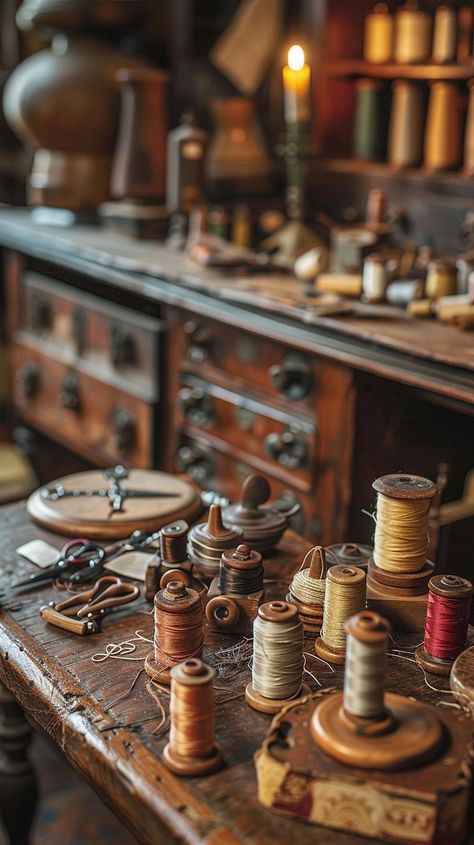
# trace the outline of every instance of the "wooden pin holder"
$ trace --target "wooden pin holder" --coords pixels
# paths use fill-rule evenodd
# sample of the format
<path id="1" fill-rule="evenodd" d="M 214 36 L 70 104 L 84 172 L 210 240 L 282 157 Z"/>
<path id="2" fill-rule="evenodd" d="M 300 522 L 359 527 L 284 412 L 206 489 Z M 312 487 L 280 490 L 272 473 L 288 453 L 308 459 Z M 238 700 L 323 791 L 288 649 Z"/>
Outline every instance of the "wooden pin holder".
<path id="1" fill-rule="evenodd" d="M 233 634 L 247 634 L 251 632 L 253 622 L 264 595 L 264 589 L 245 594 L 224 593 L 221 588 L 221 576 L 213 578 L 207 595 L 206 614 L 207 625 L 210 631 Z M 262 566 L 262 554 L 252 550 L 246 545 L 240 545 L 233 553 L 225 552 L 221 558 L 221 568 L 225 565 L 238 571 L 251 573 Z"/>
<path id="2" fill-rule="evenodd" d="M 215 577 L 219 570 L 220 559 L 223 552 L 229 549 L 234 549 L 242 540 L 242 531 L 238 528 L 225 528 L 222 518 L 221 506 L 213 503 L 210 507 L 207 522 L 196 525 L 190 530 L 188 537 L 188 556 L 191 561 L 198 576 L 208 583 Z"/>
<path id="3" fill-rule="evenodd" d="M 185 586 L 180 580 L 172 580 L 161 590 L 154 596 L 154 606 L 169 613 L 190 613 L 196 610 L 196 604 L 198 603 L 202 606 L 202 601 L 200 595 L 194 590 Z M 169 684 L 171 679 L 171 674 L 172 663 L 166 664 L 157 661 L 155 655 L 155 648 L 145 659 L 144 667 L 147 674 L 151 679 L 160 683 Z"/>
<path id="4" fill-rule="evenodd" d="M 304 603 L 291 592 L 291 583 L 290 588 L 285 600 L 297 607 L 307 637 L 315 637 L 319 635 L 321 629 L 323 618 L 323 605 L 309 604 Z M 321 579 L 325 577 L 326 571 L 326 564 L 325 551 L 323 547 L 318 546 L 311 550 L 311 555 L 309 565 L 309 577 L 316 579 Z"/>
<path id="5" fill-rule="evenodd" d="M 236 504 L 225 507 L 223 511 L 223 521 L 226 526 L 240 529 L 242 533 L 242 540 L 252 548 L 264 555 L 275 548 L 289 525 L 289 520 L 301 509 L 298 503 L 283 514 L 274 507 L 263 507 L 270 497 L 271 490 L 268 482 L 265 477 L 257 474 L 252 474 L 246 478 L 243 484 L 240 501 Z"/>
<path id="6" fill-rule="evenodd" d="M 426 845 L 460 845 L 466 833 L 471 784 L 471 769 L 474 758 L 472 723 L 465 717 L 437 710 L 413 699 L 390 693 L 385 694 L 379 714 L 366 718 L 347 711 L 343 693 L 322 691 L 285 707 L 273 722 L 269 734 L 255 757 L 260 803 L 277 813 L 327 827 L 345 830 L 392 843 Z M 365 611 L 350 619 L 346 625 L 347 633 L 366 643 L 379 643 L 388 637 L 389 626 L 377 613 Z"/>
<path id="7" fill-rule="evenodd" d="M 453 575 L 438 575 L 430 579 L 429 586 L 429 590 L 437 595 L 446 598 L 457 599 L 461 600 L 469 598 L 472 594 L 472 586 L 470 582 L 463 578 Z M 445 659 L 437 657 L 428 653 L 425 648 L 424 642 L 422 645 L 418 646 L 415 652 L 415 659 L 426 671 L 443 676 L 449 676 L 451 672 L 456 656 L 451 659 Z"/>
<path id="8" fill-rule="evenodd" d="M 355 567 L 338 565 L 330 568 L 327 573 L 327 581 L 349 586 L 350 585 L 357 587 L 361 582 L 365 580 L 365 574 L 362 569 Z M 315 653 L 321 658 L 326 661 L 340 665 L 344 665 L 346 652 L 345 647 L 340 649 L 334 647 L 327 643 L 324 637 L 324 631 L 323 629 L 315 642 Z"/>
<path id="9" fill-rule="evenodd" d="M 428 559 L 419 571 L 409 573 L 388 571 L 376 565 L 372 556 L 368 564 L 367 587 L 367 607 L 381 614 L 391 622 L 395 630 L 407 632 L 423 632 L 427 609 L 428 583 L 434 572 L 434 564 Z M 393 474 L 377 478 L 372 487 L 378 492 L 391 498 L 404 500 L 433 498 L 438 494 L 437 486 L 429 480 L 415 475 L 403 475 Z"/>
<path id="10" fill-rule="evenodd" d="M 265 697 L 254 688 L 253 683 L 249 683 L 246 688 L 245 692 L 245 696 L 247 703 L 252 709 L 268 714 L 276 714 L 288 703 L 288 699 L 270 699 Z M 259 607 L 257 615 L 266 621 L 275 622 L 286 622 L 298 615 L 298 612 L 296 607 L 283 601 L 274 601 L 263 604 Z M 310 689 L 303 681 L 300 689 L 294 697 L 295 700 L 310 693 Z"/>

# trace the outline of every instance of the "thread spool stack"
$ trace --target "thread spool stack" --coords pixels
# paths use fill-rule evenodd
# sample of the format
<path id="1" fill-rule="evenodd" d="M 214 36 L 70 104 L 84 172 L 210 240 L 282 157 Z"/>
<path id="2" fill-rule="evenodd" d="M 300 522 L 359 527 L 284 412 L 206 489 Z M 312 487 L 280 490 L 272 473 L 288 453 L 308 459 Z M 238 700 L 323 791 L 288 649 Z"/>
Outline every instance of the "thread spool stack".
<path id="1" fill-rule="evenodd" d="M 170 710 L 171 724 L 169 740 L 163 753 L 164 764 L 175 774 L 185 776 L 196 776 L 208 774 L 220 768 L 222 764 L 222 755 L 214 741 L 214 707 L 213 688 L 214 670 L 199 659 L 191 658 L 171 668 L 171 693 Z"/>
<path id="2" fill-rule="evenodd" d="M 185 520 L 180 519 L 162 527 L 160 534 L 160 551 L 150 561 L 147 567 L 145 581 L 145 597 L 151 602 L 160 588 L 160 583 L 165 572 L 180 570 L 191 575 L 192 571 L 192 563 L 188 560 L 186 551 L 189 526 Z M 186 584 L 191 584 L 189 579 Z"/>
<path id="3" fill-rule="evenodd" d="M 202 603 L 199 593 L 187 587 L 180 580 L 172 580 L 154 597 L 154 651 L 145 658 L 145 670 L 152 679 L 165 683 L 170 683 L 170 668 L 189 658 L 201 657 L 203 644 Z"/>
<path id="4" fill-rule="evenodd" d="M 295 574 L 290 585 L 287 601 L 295 605 L 298 609 L 306 637 L 317 636 L 320 632 L 323 616 L 323 611 L 326 581 L 326 561 L 324 547 L 316 546 L 308 552 L 303 561 L 301 569 Z M 309 567 L 304 567 L 309 557 Z"/>
<path id="5" fill-rule="evenodd" d="M 349 542 L 338 544 L 329 545 L 326 550 L 329 554 L 329 567 L 334 564 L 356 566 L 366 572 L 369 560 L 372 556 L 373 552 L 373 548 L 367 545 Z"/>
<path id="6" fill-rule="evenodd" d="M 376 479 L 372 486 L 378 493 L 373 556 L 368 565 L 367 590 L 367 604 L 369 608 L 386 616 L 397 630 L 417 632 L 423 630 L 427 605 L 428 582 L 433 574 L 434 566 L 427 558 L 429 542 L 428 521 L 431 501 L 437 494 L 438 488 L 431 480 L 416 475 L 390 474 Z"/>
<path id="7" fill-rule="evenodd" d="M 302 681 L 304 665 L 303 653 L 304 639 L 304 630 L 296 606 L 283 601 L 273 601 L 261 605 L 253 625 L 254 649 L 252 669 L 252 681 L 247 687 L 245 693 L 247 703 L 254 709 L 266 713 L 276 713 L 291 700 L 307 693 L 309 689 Z"/>
<path id="8" fill-rule="evenodd" d="M 282 537 L 289 524 L 289 519 L 301 509 L 299 503 L 283 514 L 274 507 L 262 507 L 268 501 L 271 492 L 269 484 L 265 477 L 257 474 L 252 474 L 245 479 L 242 487 L 241 498 L 238 503 L 226 507 L 223 511 L 223 520 L 226 527 L 239 529 L 242 534 L 242 540 L 252 548 L 264 555 L 274 549 Z"/>
<path id="9" fill-rule="evenodd" d="M 242 530 L 238 527 L 228 527 L 224 526 L 220 504 L 211 504 L 207 522 L 195 525 L 188 534 L 188 555 L 195 567 L 197 573 L 208 583 L 218 574 L 221 554 L 226 550 L 235 548 L 242 539 Z"/>
<path id="10" fill-rule="evenodd" d="M 454 575 L 438 575 L 431 578 L 429 584 L 428 606 L 425 624 L 425 633 L 423 645 L 416 649 L 415 656 L 418 663 L 426 670 L 435 674 L 448 676 L 455 660 L 464 649 L 466 645 L 472 587 L 471 583 L 465 579 Z"/>
<path id="11" fill-rule="evenodd" d="M 209 589 L 208 600 L 206 607 L 206 618 L 210 629 L 230 633 L 249 633 L 264 592 L 262 555 L 245 544 L 241 544 L 233 551 L 224 552 L 221 557 L 219 576 L 213 580 Z"/>
<path id="12" fill-rule="evenodd" d="M 326 580 L 326 589 L 322 627 L 320 635 L 315 643 L 316 654 L 323 659 L 336 664 L 345 664 L 346 646 L 345 622 L 352 616 L 365 608 L 366 598 L 366 579 L 364 571 L 354 566 L 336 565 L 328 570 Z"/>

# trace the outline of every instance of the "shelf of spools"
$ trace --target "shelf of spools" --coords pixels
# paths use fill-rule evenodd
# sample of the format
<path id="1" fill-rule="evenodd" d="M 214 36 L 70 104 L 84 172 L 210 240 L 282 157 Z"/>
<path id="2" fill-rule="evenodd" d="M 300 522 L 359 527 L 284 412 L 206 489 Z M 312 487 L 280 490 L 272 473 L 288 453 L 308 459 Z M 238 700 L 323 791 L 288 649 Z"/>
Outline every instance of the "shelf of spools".
<path id="1" fill-rule="evenodd" d="M 330 60 L 326 65 L 326 74 L 331 77 L 350 78 L 368 77 L 391 80 L 398 79 L 408 79 L 426 81 L 436 80 L 457 81 L 469 80 L 474 77 L 474 64 L 437 64 L 431 63 L 410 65 L 393 62 L 381 64 L 376 64 L 360 59 Z"/>

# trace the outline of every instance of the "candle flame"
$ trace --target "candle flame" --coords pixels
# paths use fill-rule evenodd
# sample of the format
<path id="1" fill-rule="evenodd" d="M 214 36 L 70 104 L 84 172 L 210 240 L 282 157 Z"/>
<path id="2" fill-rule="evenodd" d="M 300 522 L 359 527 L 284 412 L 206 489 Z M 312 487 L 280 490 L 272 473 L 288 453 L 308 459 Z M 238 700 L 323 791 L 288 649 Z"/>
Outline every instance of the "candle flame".
<path id="1" fill-rule="evenodd" d="M 299 45 L 293 45 L 288 52 L 288 64 L 291 70 L 296 71 L 300 71 L 304 66 L 305 62 L 304 49 Z"/>

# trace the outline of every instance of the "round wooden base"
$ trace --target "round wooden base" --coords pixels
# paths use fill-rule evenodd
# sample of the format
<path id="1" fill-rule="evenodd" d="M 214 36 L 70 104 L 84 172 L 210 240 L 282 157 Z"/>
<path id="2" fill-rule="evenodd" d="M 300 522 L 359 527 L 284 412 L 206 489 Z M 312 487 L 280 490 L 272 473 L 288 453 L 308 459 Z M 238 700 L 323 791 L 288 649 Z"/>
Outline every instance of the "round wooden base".
<path id="1" fill-rule="evenodd" d="M 433 710 L 420 702 L 390 693 L 385 694 L 385 706 L 393 718 L 393 729 L 384 734 L 360 735 L 346 725 L 346 719 L 341 719 L 340 714 L 343 704 L 343 693 L 339 692 L 326 697 L 316 708 L 311 719 L 311 731 L 314 741 L 328 755 L 347 765 L 369 769 L 393 770 L 414 767 L 434 758 L 443 746 L 444 736 L 441 722 Z"/>
<path id="2" fill-rule="evenodd" d="M 400 596 L 407 595 L 405 596 L 424 595 L 428 590 L 428 583 L 434 572 L 434 564 L 430 561 L 426 561 L 422 569 L 417 572 L 408 573 L 397 573 L 384 570 L 377 566 L 372 558 L 369 560 L 367 578 L 369 583 L 373 585 L 381 585 L 385 591 L 393 590 L 396 595 Z"/>
<path id="3" fill-rule="evenodd" d="M 449 676 L 454 662 L 454 660 L 446 660 L 438 658 L 428 654 L 424 649 L 423 646 L 419 646 L 415 651 L 415 658 L 418 664 L 425 670 L 431 673 L 443 676 Z"/>
<path id="4" fill-rule="evenodd" d="M 165 747 L 163 753 L 163 761 L 167 767 L 175 774 L 179 776 L 199 776 L 209 774 L 218 770 L 222 766 L 223 762 L 222 754 L 218 748 L 214 746 L 212 755 L 207 758 L 196 758 L 182 757 L 175 754 L 172 749 L 169 742 Z"/>
<path id="5" fill-rule="evenodd" d="M 460 702 L 462 706 L 470 709 L 472 714 L 474 714 L 474 646 L 471 646 L 461 653 L 454 662 L 450 676 L 450 687 L 456 697 Z"/>
<path id="6" fill-rule="evenodd" d="M 168 685 L 171 683 L 171 678 L 170 671 L 172 667 L 165 667 L 155 660 L 153 652 L 152 652 L 145 658 L 144 667 L 147 675 L 154 681 Z"/>
<path id="7" fill-rule="evenodd" d="M 298 600 L 290 591 L 286 597 L 286 601 L 297 606 L 299 612 L 300 618 L 303 623 L 304 632 L 306 637 L 310 638 L 318 636 L 322 625 L 323 617 L 323 607 L 307 605 Z"/>
<path id="8" fill-rule="evenodd" d="M 245 693 L 247 704 L 255 710 L 269 714 L 276 714 L 286 705 L 306 695 L 311 693 L 311 689 L 304 683 L 302 683 L 300 690 L 292 699 L 268 699 L 263 696 L 254 689 L 253 685 L 249 683 L 246 688 Z"/>
<path id="9" fill-rule="evenodd" d="M 344 665 L 345 661 L 345 651 L 337 651 L 326 644 L 320 635 L 315 642 L 315 652 L 317 656 L 331 663 L 334 663 L 338 665 Z"/>

